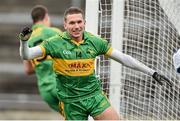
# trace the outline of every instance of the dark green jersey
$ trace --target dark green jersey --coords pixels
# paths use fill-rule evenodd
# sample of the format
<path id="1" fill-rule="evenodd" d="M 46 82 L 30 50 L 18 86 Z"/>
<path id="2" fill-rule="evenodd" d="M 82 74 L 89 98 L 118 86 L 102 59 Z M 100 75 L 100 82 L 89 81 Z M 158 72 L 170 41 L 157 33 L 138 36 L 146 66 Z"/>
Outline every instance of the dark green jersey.
<path id="1" fill-rule="evenodd" d="M 55 78 L 55 74 L 52 67 L 52 60 L 50 56 L 46 56 L 46 57 L 37 58 L 32 60 L 33 65 L 34 63 L 36 75 L 38 80 L 38 85 L 40 88 L 40 90 L 50 90 L 54 88 L 55 88 L 55 83 L 56 85 Z M 32 26 L 33 33 L 28 41 L 29 46 L 32 47 L 38 45 L 44 41 L 45 40 L 55 35 L 57 35 L 61 34 L 61 32 L 60 30 L 56 28 L 48 27 L 42 24 L 36 24 Z"/>
<path id="2" fill-rule="evenodd" d="M 103 39 L 95 36 L 87 32 L 83 32 L 83 39 L 80 44 L 76 42 L 72 40 L 71 40 L 67 32 L 65 32 L 61 35 L 58 35 L 51 38 L 47 41 L 44 41 L 41 45 L 41 47 L 44 53 L 44 55 L 51 55 L 53 58 L 54 62 L 53 67 L 57 75 L 57 80 L 58 96 L 62 101 L 67 102 L 71 102 L 84 99 L 93 96 L 102 91 L 100 81 L 96 78 L 94 70 L 94 63 L 96 56 L 103 54 L 107 54 L 107 55 L 111 52 L 111 48 L 106 40 Z"/>

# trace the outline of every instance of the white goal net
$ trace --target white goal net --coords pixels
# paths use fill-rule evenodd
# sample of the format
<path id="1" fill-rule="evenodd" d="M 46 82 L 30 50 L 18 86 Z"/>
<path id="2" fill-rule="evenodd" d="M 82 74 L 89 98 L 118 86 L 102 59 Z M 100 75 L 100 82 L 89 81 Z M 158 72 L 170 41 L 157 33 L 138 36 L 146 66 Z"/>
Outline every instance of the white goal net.
<path id="1" fill-rule="evenodd" d="M 121 116 L 125 119 L 133 119 L 137 120 L 140 119 L 144 120 L 149 119 L 166 120 L 164 119 L 173 120 L 180 120 L 180 80 L 174 69 L 172 62 L 172 58 L 174 51 L 180 48 L 180 0 L 120 0 L 118 1 L 123 1 L 123 13 L 119 10 L 119 14 L 123 14 L 123 25 L 119 30 L 123 29 L 122 34 L 122 40 L 112 40 L 112 24 L 118 24 L 122 22 L 113 23 L 113 7 L 116 5 L 112 3 L 118 0 L 98 0 L 98 34 L 102 37 L 107 39 L 112 45 L 118 43 L 118 41 L 121 41 L 121 45 L 119 45 L 119 49 L 124 53 L 128 54 L 140 61 L 151 68 L 163 74 L 171 80 L 174 84 L 173 88 L 171 88 L 165 84 L 166 85 L 161 86 L 150 76 L 135 70 L 122 66 L 121 70 L 119 74 L 119 85 L 115 85 L 120 87 L 119 94 L 116 98 L 120 98 L 119 101 L 118 109 Z M 97 73 L 102 81 L 103 88 L 109 97 L 110 85 L 111 79 L 114 75 L 110 73 L 112 69 L 111 66 L 111 61 L 102 56 L 98 58 L 97 69 Z"/>

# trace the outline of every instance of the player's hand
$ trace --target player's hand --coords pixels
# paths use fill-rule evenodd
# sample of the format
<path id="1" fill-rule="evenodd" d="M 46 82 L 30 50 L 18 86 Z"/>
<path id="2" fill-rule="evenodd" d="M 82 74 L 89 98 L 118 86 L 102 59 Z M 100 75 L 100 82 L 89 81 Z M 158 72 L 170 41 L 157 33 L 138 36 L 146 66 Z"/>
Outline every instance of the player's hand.
<path id="1" fill-rule="evenodd" d="M 174 53 L 173 56 L 173 64 L 177 73 L 180 73 L 180 49 Z"/>
<path id="2" fill-rule="evenodd" d="M 32 31 L 29 27 L 25 27 L 25 29 L 24 27 L 21 33 L 20 31 L 19 38 L 20 40 L 25 41 L 26 41 L 30 38 Z"/>
<path id="3" fill-rule="evenodd" d="M 167 83 L 168 85 L 172 87 L 172 85 L 173 85 L 171 81 L 163 75 L 157 73 L 157 72 L 153 72 L 155 73 L 151 76 L 161 85 L 163 85 L 163 83 Z"/>

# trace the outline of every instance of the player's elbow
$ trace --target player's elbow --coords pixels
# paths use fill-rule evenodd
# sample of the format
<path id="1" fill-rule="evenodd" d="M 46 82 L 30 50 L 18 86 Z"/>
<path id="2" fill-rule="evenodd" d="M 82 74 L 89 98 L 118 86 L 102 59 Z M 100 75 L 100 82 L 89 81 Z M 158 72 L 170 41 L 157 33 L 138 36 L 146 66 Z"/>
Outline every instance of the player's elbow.
<path id="1" fill-rule="evenodd" d="M 35 73 L 32 71 L 26 71 L 26 74 L 29 75 L 31 75 Z"/>
<path id="2" fill-rule="evenodd" d="M 28 75 L 30 75 L 34 74 L 34 70 L 32 69 L 25 69 L 25 73 Z"/>
<path id="3" fill-rule="evenodd" d="M 24 72 L 28 75 L 29 75 L 33 74 L 29 71 L 26 71 Z"/>

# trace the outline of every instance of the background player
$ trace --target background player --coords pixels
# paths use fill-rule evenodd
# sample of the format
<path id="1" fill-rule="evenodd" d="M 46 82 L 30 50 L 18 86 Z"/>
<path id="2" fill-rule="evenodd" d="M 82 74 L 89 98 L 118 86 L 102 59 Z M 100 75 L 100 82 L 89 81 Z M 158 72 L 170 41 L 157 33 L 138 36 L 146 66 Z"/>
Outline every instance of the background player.
<path id="1" fill-rule="evenodd" d="M 59 112 L 59 106 L 58 108 L 59 101 L 57 97 L 56 90 L 56 85 L 55 74 L 52 67 L 52 60 L 50 56 L 44 56 L 46 57 L 42 57 L 36 58 L 32 60 L 24 60 L 23 63 L 27 74 L 33 74 L 35 71 L 37 78 L 37 82 L 39 91 L 42 98 L 52 109 Z M 32 29 L 33 31 L 31 36 L 29 40 L 28 41 L 28 45 L 31 47 L 38 45 L 44 41 L 45 40 L 55 35 L 61 34 L 61 32 L 59 29 L 52 27 L 50 27 L 50 19 L 48 13 L 48 11 L 46 7 L 41 5 L 37 5 L 32 9 L 31 14 L 31 15 L 33 23 Z"/>

